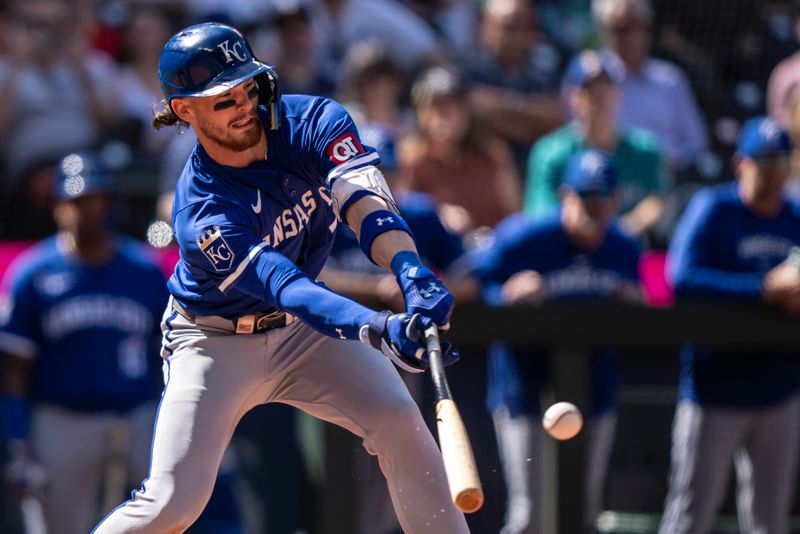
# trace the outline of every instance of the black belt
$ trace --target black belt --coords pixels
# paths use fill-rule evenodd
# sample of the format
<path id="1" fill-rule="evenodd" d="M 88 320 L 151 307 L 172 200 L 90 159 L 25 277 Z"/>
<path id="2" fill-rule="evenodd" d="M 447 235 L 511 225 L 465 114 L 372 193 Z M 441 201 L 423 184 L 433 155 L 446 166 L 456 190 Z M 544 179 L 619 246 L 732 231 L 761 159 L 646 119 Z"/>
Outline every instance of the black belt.
<path id="1" fill-rule="evenodd" d="M 292 323 L 297 319 L 294 315 L 276 310 L 271 312 L 256 313 L 245 315 L 228 321 L 233 323 L 235 334 L 249 334 L 262 333 L 274 329 L 283 327 Z M 179 314 L 190 321 L 199 324 L 197 315 L 187 310 L 174 299 L 172 299 L 172 308 Z"/>

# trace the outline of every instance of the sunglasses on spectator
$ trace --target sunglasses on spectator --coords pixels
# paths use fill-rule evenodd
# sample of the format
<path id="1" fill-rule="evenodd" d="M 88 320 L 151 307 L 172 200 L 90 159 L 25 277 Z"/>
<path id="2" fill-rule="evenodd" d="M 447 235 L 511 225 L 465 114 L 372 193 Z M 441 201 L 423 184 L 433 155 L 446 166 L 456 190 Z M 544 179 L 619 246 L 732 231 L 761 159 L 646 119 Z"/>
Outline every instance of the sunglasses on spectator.
<path id="1" fill-rule="evenodd" d="M 790 162 L 790 158 L 789 154 L 783 153 L 768 153 L 753 158 L 756 163 L 761 167 L 788 166 Z"/>

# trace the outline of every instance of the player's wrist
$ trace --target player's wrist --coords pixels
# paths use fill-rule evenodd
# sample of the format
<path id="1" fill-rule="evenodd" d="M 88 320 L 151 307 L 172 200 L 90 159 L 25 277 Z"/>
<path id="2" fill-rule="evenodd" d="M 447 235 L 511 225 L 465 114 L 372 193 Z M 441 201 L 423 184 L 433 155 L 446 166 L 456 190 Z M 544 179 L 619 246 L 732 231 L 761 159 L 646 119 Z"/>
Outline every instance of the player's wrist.
<path id="1" fill-rule="evenodd" d="M 365 215 L 361 222 L 359 236 L 359 244 L 362 250 L 369 259 L 375 263 L 372 252 L 372 245 L 376 238 L 384 233 L 394 230 L 398 230 L 406 233 L 413 238 L 413 234 L 405 221 L 397 213 L 387 210 L 376 210 Z"/>
<path id="2" fill-rule="evenodd" d="M 421 267 L 423 266 L 419 256 L 413 251 L 404 250 L 395 254 L 392 259 L 390 265 L 392 272 L 397 276 L 411 268 L 416 266 Z"/>

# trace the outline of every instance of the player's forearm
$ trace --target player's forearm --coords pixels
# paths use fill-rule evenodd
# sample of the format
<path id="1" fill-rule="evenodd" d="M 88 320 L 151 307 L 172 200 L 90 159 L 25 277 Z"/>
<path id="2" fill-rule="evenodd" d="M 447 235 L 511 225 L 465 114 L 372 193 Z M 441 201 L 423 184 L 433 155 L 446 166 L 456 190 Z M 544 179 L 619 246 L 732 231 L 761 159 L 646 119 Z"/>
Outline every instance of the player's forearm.
<path id="1" fill-rule="evenodd" d="M 328 336 L 346 339 L 358 339 L 359 328 L 373 317 L 376 312 L 328 289 L 315 283 L 307 277 L 302 277 L 294 280 L 284 287 L 279 295 L 278 302 L 280 309 L 294 314 L 316 330 Z"/>
<path id="2" fill-rule="evenodd" d="M 371 259 L 378 265 L 390 272 L 392 271 L 391 261 L 400 252 L 408 251 L 417 254 L 416 246 L 410 234 L 401 230 L 391 230 L 380 234 L 375 238 L 370 247 Z M 352 204 L 349 208 L 346 216 L 348 224 L 360 241 L 362 237 L 361 233 L 362 223 L 368 214 L 381 210 L 393 211 L 385 200 L 376 196 L 371 195 L 363 197 Z"/>
<path id="3" fill-rule="evenodd" d="M 703 267 L 691 267 L 676 271 L 673 277 L 673 282 L 677 296 L 690 297 L 709 297 L 742 300 L 760 301 L 762 297 L 763 274 L 757 273 L 736 273 Z"/>

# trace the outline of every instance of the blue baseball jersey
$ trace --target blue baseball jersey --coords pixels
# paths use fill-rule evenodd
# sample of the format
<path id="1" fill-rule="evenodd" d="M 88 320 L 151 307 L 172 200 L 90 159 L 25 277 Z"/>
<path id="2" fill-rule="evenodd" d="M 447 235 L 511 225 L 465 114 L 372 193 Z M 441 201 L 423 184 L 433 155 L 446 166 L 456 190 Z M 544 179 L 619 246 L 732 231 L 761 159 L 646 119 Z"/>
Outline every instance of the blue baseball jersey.
<path id="1" fill-rule="evenodd" d="M 678 297 L 691 297 L 760 302 L 763 275 L 787 257 L 792 246 L 800 244 L 800 205 L 787 201 L 777 217 L 767 218 L 756 215 L 741 200 L 735 182 L 702 190 L 693 197 L 678 225 L 669 250 L 668 271 Z M 800 366 L 796 351 L 765 351 L 709 350 L 687 345 L 682 349 L 679 397 L 693 402 L 738 406 L 768 405 L 782 400 L 797 391 Z"/>
<path id="2" fill-rule="evenodd" d="M 304 275 L 314 279 L 322 268 L 330 252 L 337 224 L 332 205 L 331 187 L 342 174 L 360 167 L 379 164 L 379 156 L 373 148 L 362 145 L 353 120 L 339 104 L 327 98 L 288 94 L 281 99 L 282 108 L 279 129 L 264 131 L 269 138 L 266 159 L 242 168 L 224 166 L 213 160 L 198 142 L 195 147 L 177 183 L 173 211 L 173 223 L 181 257 L 168 284 L 171 294 L 187 309 L 199 315 L 214 315 L 229 318 L 277 309 L 279 293 L 288 283 Z M 262 120 L 268 124 L 266 110 L 261 107 Z"/>
<path id="3" fill-rule="evenodd" d="M 9 271 L 4 282 L 4 292 L 7 304 L 0 322 L 0 350 L 16 356 L 34 358 L 32 385 L 33 400 L 83 411 L 125 411 L 156 397 L 160 387 L 159 324 L 168 296 L 163 276 L 143 245 L 121 237 L 114 257 L 102 265 L 86 265 L 62 250 L 54 236 L 36 245 L 18 258 Z"/>
<path id="4" fill-rule="evenodd" d="M 435 203 L 429 195 L 415 192 L 401 192 L 394 196 L 401 215 L 412 231 L 419 255 L 426 266 L 443 272 L 448 270 L 458 262 L 459 266 L 465 258 L 463 245 L 460 237 L 444 227 L 437 213 Z M 373 263 L 363 252 L 354 233 L 345 225 L 340 225 L 337 229 L 328 265 L 335 268 L 352 272 L 379 274 L 387 274 L 384 270 Z"/>
<path id="5" fill-rule="evenodd" d="M 490 304 L 502 305 L 501 286 L 514 274 L 523 270 L 534 270 L 542 276 L 547 300 L 614 298 L 624 285 L 639 284 L 638 267 L 641 251 L 637 242 L 614 227 L 610 228 L 604 241 L 595 251 L 585 251 L 575 245 L 564 231 L 558 213 L 536 222 L 524 214 L 515 214 L 502 221 L 496 228 L 494 245 L 476 257 L 476 274 L 482 282 L 485 298 Z M 540 411 L 539 398 L 540 382 L 547 372 L 545 355 L 539 350 L 513 352 L 500 342 L 490 346 L 488 357 L 489 385 L 487 403 L 489 410 L 505 405 L 514 413 L 534 413 Z M 615 356 L 611 351 L 599 350 L 593 354 L 591 365 L 592 384 L 591 397 L 591 412 L 597 415 L 615 406 L 619 378 Z"/>

